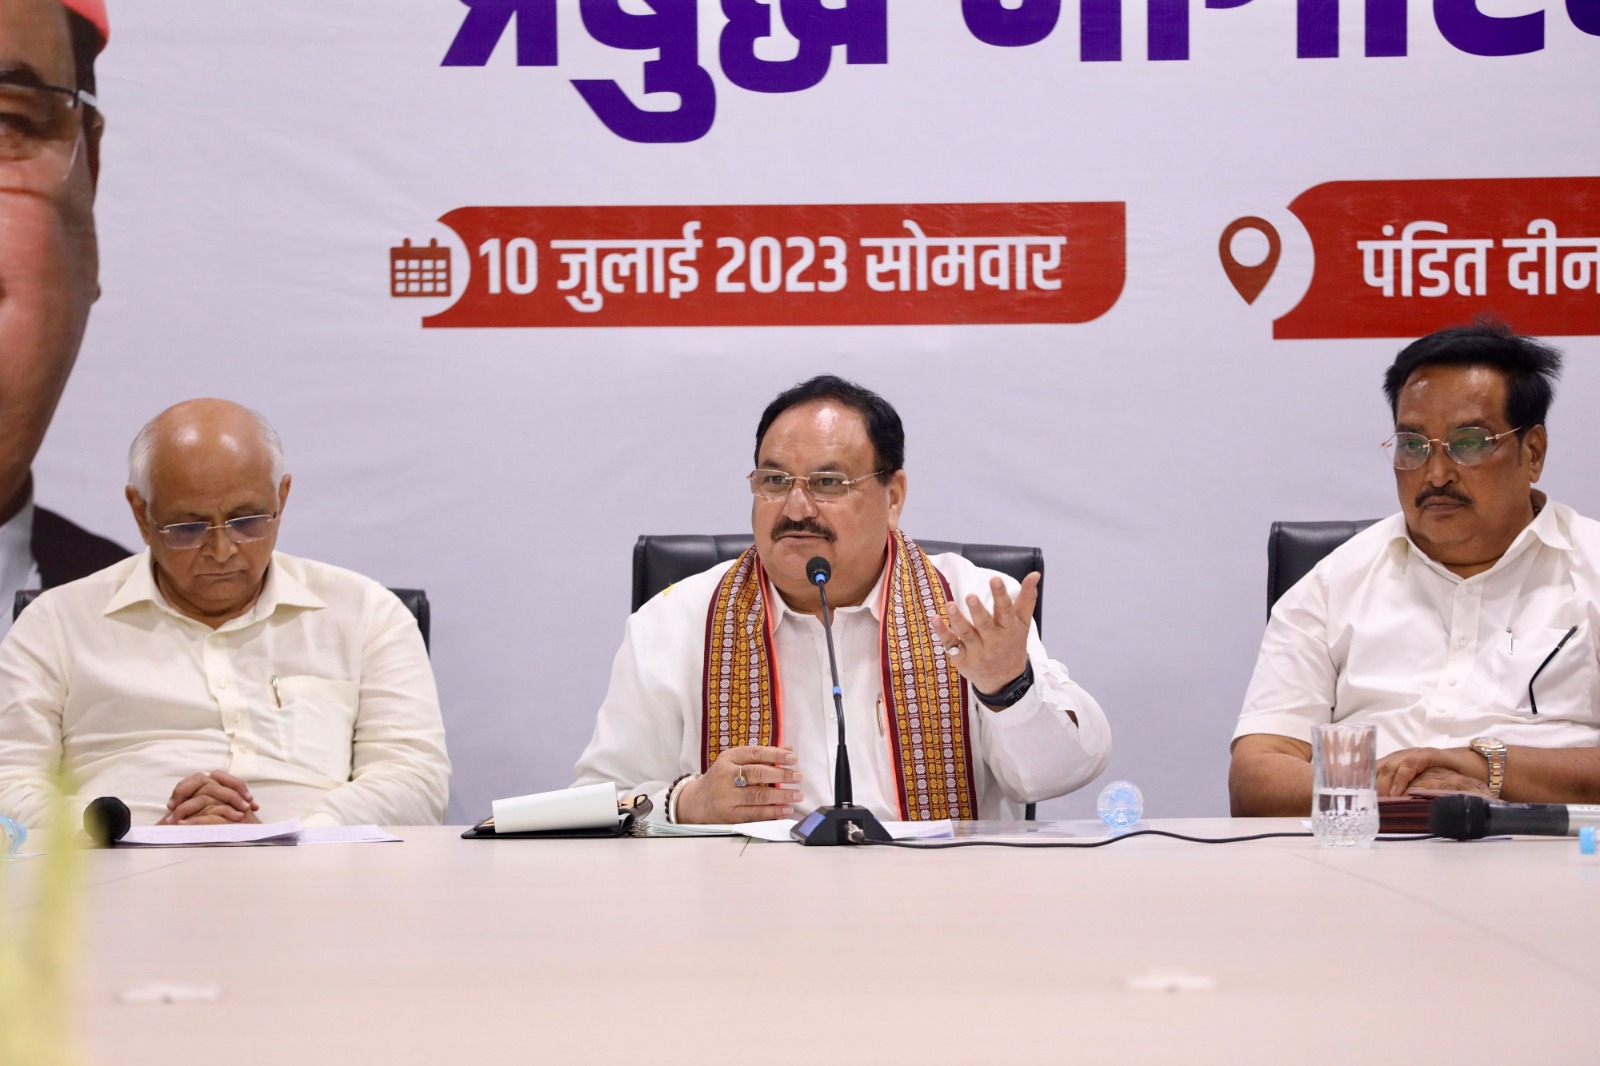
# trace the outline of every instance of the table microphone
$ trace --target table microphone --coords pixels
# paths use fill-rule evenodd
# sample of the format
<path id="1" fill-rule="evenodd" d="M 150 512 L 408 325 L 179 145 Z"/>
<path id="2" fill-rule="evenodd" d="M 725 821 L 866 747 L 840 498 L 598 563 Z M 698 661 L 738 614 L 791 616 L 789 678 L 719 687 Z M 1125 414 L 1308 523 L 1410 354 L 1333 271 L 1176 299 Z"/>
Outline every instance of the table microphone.
<path id="1" fill-rule="evenodd" d="M 835 805 L 815 808 L 791 829 L 791 837 L 806 845 L 835 845 L 859 843 L 865 840 L 888 841 L 892 838 L 871 811 L 854 805 L 846 739 L 842 694 L 831 627 L 831 617 L 825 587 L 831 576 L 831 566 L 825 558 L 815 556 L 806 565 L 807 578 L 817 587 L 820 596 L 838 731 L 834 786 Z"/>
<path id="2" fill-rule="evenodd" d="M 1430 831 L 1436 835 L 1461 840 L 1479 839 L 1488 836 L 1523 835 L 1576 836 L 1583 827 L 1600 827 L 1600 805 L 1577 805 L 1492 802 L 1481 796 L 1465 794 L 1436 797 L 1430 806 L 1428 819 Z"/>
<path id="3" fill-rule="evenodd" d="M 83 813 L 83 829 L 97 847 L 110 847 L 125 836 L 131 827 L 131 815 L 129 807 L 120 799 L 113 797 L 100 797 L 88 804 Z"/>

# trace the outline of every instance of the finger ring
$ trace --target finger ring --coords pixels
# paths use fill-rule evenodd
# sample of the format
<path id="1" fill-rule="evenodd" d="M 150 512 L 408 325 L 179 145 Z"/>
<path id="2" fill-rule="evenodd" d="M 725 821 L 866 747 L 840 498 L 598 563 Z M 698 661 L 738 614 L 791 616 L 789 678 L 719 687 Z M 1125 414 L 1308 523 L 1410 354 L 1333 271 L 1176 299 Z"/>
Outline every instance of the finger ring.
<path id="1" fill-rule="evenodd" d="M 961 654 L 963 650 L 963 646 L 959 643 L 958 643 L 946 649 L 947 655 L 954 656 Z"/>
<path id="2" fill-rule="evenodd" d="M 733 782 L 736 788 L 744 788 L 749 784 L 744 775 L 744 765 L 738 765 L 737 774 Z"/>

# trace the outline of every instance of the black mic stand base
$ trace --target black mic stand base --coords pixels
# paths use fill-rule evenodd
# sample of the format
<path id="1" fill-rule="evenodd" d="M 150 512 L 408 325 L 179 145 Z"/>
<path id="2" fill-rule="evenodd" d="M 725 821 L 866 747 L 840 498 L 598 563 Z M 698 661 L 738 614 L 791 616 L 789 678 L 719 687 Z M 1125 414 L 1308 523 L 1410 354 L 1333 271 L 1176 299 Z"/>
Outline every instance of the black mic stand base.
<path id="1" fill-rule="evenodd" d="M 819 807 L 800 820 L 789 832 L 792 838 L 807 846 L 827 846 L 853 844 L 869 841 L 887 842 L 892 839 L 874 814 L 867 808 L 845 803 L 833 806 Z"/>

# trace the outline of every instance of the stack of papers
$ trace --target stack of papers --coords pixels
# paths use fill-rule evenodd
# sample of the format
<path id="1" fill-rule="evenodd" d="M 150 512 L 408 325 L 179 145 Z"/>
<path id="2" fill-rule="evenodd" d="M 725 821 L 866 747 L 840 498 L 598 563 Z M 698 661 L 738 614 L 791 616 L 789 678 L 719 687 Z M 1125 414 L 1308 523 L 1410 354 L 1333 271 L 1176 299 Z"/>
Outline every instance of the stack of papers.
<path id="1" fill-rule="evenodd" d="M 287 845 L 332 843 L 397 842 L 401 839 L 372 826 L 303 827 L 298 818 L 273 823 L 190 826 L 179 825 L 132 827 L 117 846 L 144 847 L 200 847 Z"/>

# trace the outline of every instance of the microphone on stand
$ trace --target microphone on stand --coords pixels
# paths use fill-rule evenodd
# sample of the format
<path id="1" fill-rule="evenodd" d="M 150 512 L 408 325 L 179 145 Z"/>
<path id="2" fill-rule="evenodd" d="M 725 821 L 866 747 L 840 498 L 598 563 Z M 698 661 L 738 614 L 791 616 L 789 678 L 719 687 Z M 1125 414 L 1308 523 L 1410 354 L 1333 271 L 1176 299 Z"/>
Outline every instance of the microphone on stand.
<path id="1" fill-rule="evenodd" d="M 1428 808 L 1429 829 L 1434 835 L 1462 840 L 1480 839 L 1486 836 L 1524 835 L 1579 836 L 1583 827 L 1600 827 L 1600 806 L 1492 802 L 1480 796 L 1465 794 L 1436 797 Z"/>
<path id="2" fill-rule="evenodd" d="M 838 733 L 834 786 L 835 805 L 815 808 L 790 830 L 791 837 L 806 845 L 836 845 L 861 843 L 866 840 L 889 841 L 891 837 L 871 811 L 854 805 L 846 739 L 842 694 L 831 627 L 831 612 L 828 605 L 825 587 L 831 576 L 831 566 L 825 558 L 815 556 L 806 564 L 807 577 L 817 588 L 821 599 L 822 615 L 831 675 Z"/>

